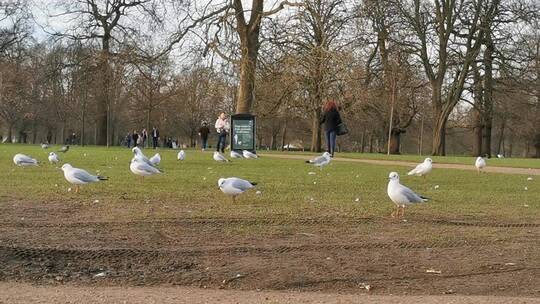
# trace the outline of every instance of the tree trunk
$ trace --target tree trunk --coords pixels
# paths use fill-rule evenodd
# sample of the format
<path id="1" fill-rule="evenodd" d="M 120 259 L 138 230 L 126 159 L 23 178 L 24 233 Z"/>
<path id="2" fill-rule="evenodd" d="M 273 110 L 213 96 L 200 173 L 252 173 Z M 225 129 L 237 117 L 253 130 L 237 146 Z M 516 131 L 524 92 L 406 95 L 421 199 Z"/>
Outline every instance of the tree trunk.
<path id="1" fill-rule="evenodd" d="M 433 130 L 433 138 L 432 153 L 433 155 L 442 156 L 446 154 L 445 148 L 446 126 L 447 118 L 442 115 L 438 115 Z"/>
<path id="2" fill-rule="evenodd" d="M 285 120 L 281 141 L 281 146 L 280 150 L 283 151 L 286 144 L 287 127 L 287 120 Z"/>
<path id="3" fill-rule="evenodd" d="M 474 109 L 474 117 L 473 136 L 473 140 L 472 155 L 475 156 L 480 156 L 482 153 L 482 136 L 483 130 L 482 121 L 482 117 L 478 109 Z"/>
<path id="4" fill-rule="evenodd" d="M 389 142 L 389 154 L 400 154 L 400 147 L 401 141 L 400 143 L 401 135 L 401 131 L 394 128 L 393 127 L 391 134 Z"/>
<path id="5" fill-rule="evenodd" d="M 110 33 L 105 33 L 102 39 L 102 50 L 100 55 L 99 70 L 101 72 L 99 86 L 99 90 L 97 104 L 97 124 L 96 129 L 97 133 L 96 140 L 96 145 L 108 145 L 109 141 L 108 136 L 109 114 L 110 80 L 111 82 L 109 61 L 110 49 L 109 45 Z"/>
<path id="6" fill-rule="evenodd" d="M 321 132 L 321 122 L 320 124 L 321 116 L 321 112 L 320 108 L 317 108 L 317 109 L 313 111 L 312 124 L 312 133 L 311 148 L 311 152 L 320 152 L 322 151 L 321 147 L 322 145 Z"/>
<path id="7" fill-rule="evenodd" d="M 8 132 L 7 137 L 8 137 L 6 142 L 9 143 L 13 143 L 12 137 L 12 133 L 13 125 L 14 124 L 10 123 L 8 125 Z"/>
<path id="8" fill-rule="evenodd" d="M 365 132 L 366 134 L 365 130 L 362 131 L 361 142 L 360 153 L 364 153 L 365 141 Z"/>
<path id="9" fill-rule="evenodd" d="M 487 155 L 489 158 L 491 155 L 491 141 L 493 118 L 493 56 L 494 48 L 490 31 L 486 35 L 486 48 L 484 52 L 484 68 L 485 68 L 483 97 L 484 105 L 484 125 L 483 136 L 482 155 Z"/>

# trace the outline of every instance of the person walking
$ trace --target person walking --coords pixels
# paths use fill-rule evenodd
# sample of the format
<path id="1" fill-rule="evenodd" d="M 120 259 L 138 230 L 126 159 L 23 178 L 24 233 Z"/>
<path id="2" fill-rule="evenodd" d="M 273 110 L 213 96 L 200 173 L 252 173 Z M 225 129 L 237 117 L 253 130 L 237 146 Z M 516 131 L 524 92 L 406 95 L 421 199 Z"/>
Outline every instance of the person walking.
<path id="1" fill-rule="evenodd" d="M 324 124 L 325 134 L 326 134 L 327 148 L 328 153 L 330 153 L 331 157 L 334 157 L 336 146 L 336 142 L 338 127 L 342 122 L 336 103 L 332 100 L 328 100 L 323 107 L 323 115 L 321 120 L 321 124 Z"/>
<path id="2" fill-rule="evenodd" d="M 159 134 L 159 130 L 154 126 L 151 133 L 153 144 L 153 149 L 156 149 L 158 145 L 158 141 L 160 136 Z"/>
<path id="3" fill-rule="evenodd" d="M 216 148 L 216 151 L 224 153 L 226 142 L 227 135 L 230 129 L 230 124 L 225 114 L 225 113 L 222 112 L 218 117 L 215 124 L 215 128 L 218 136 L 218 140 Z"/>
<path id="4" fill-rule="evenodd" d="M 131 148 L 132 135 L 131 132 L 128 132 L 125 138 L 125 143 L 127 147 L 127 148 Z"/>
<path id="5" fill-rule="evenodd" d="M 207 149 L 208 138 L 210 131 L 208 127 L 206 122 L 203 122 L 201 127 L 199 128 L 198 133 L 201 139 L 201 143 L 202 151 L 205 151 L 206 147 Z"/>
<path id="6" fill-rule="evenodd" d="M 135 129 L 132 134 L 132 138 L 133 146 L 138 146 L 139 140 L 138 142 L 139 138 L 139 135 Z"/>
<path id="7" fill-rule="evenodd" d="M 141 133 L 142 139 L 142 147 L 147 148 L 147 145 L 148 133 L 146 129 L 147 128 L 143 128 Z"/>

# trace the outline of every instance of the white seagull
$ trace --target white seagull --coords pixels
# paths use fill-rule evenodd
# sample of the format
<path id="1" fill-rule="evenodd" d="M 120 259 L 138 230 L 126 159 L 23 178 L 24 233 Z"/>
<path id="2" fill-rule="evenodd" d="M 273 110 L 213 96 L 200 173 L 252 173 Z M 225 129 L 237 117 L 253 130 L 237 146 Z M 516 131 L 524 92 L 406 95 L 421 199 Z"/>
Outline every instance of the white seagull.
<path id="1" fill-rule="evenodd" d="M 391 215 L 393 217 L 397 216 L 398 218 L 400 215 L 400 207 L 402 211 L 401 216 L 403 217 L 405 213 L 405 206 L 411 205 L 417 203 L 426 202 L 428 199 L 417 194 L 413 191 L 407 187 L 401 184 L 400 185 L 399 176 L 397 172 L 391 172 L 389 175 L 389 181 L 387 189 L 387 193 L 389 197 L 396 205 L 396 210 L 393 211 Z"/>
<path id="2" fill-rule="evenodd" d="M 22 154 L 16 154 L 13 158 L 13 162 L 18 166 L 38 166 L 38 162 L 37 160 L 32 158 L 29 156 Z"/>
<path id="3" fill-rule="evenodd" d="M 49 144 L 47 143 L 41 143 L 41 148 L 44 149 L 48 149 L 49 148 Z"/>
<path id="4" fill-rule="evenodd" d="M 240 159 L 244 157 L 243 154 L 236 152 L 238 151 L 232 150 L 231 149 L 230 156 L 232 158 Z"/>
<path id="5" fill-rule="evenodd" d="M 60 150 L 58 152 L 66 153 L 69 149 L 70 148 L 69 145 L 66 145 L 62 146 Z"/>
<path id="6" fill-rule="evenodd" d="M 152 166 L 157 166 L 159 165 L 161 161 L 161 157 L 159 153 L 157 153 L 148 160 L 154 165 Z"/>
<path id="7" fill-rule="evenodd" d="M 151 166 L 155 167 L 155 165 L 147 158 L 139 147 L 134 147 L 132 150 L 134 154 L 132 161 L 137 160 L 141 162 L 143 162 Z"/>
<path id="8" fill-rule="evenodd" d="M 66 163 L 61 168 L 64 174 L 65 179 L 70 183 L 76 185 L 75 193 L 78 193 L 80 189 L 80 185 L 83 185 L 109 179 L 106 177 L 92 175 L 85 170 L 72 167 L 71 165 Z"/>
<path id="9" fill-rule="evenodd" d="M 249 151 L 245 150 L 243 150 L 242 153 L 244 158 L 249 159 L 257 159 L 258 157 L 258 155 Z"/>
<path id="10" fill-rule="evenodd" d="M 224 155 L 217 151 L 215 151 L 213 155 L 213 159 L 216 161 L 221 162 L 229 162 L 229 161 Z"/>
<path id="11" fill-rule="evenodd" d="M 48 158 L 49 162 L 52 164 L 58 163 L 60 160 L 58 156 L 55 152 L 50 152 Z"/>
<path id="12" fill-rule="evenodd" d="M 422 163 L 416 166 L 413 170 L 409 171 L 407 175 L 423 176 L 424 177 L 429 173 L 431 172 L 432 168 L 432 159 L 430 158 L 426 158 Z"/>
<path id="13" fill-rule="evenodd" d="M 330 163 L 331 159 L 331 154 L 328 152 L 324 152 L 322 155 L 322 156 L 317 157 L 307 161 L 305 162 L 308 163 L 315 165 L 313 166 L 319 167 L 322 171 L 322 168 Z"/>
<path id="14" fill-rule="evenodd" d="M 231 196 L 234 204 L 235 198 L 239 195 L 250 189 L 255 188 L 253 187 L 257 184 L 249 181 L 234 177 L 229 178 L 220 178 L 218 181 L 218 186 L 221 191 L 226 194 Z"/>
<path id="15" fill-rule="evenodd" d="M 505 157 L 504 156 L 503 154 L 497 154 L 497 158 L 501 159 Z"/>
<path id="16" fill-rule="evenodd" d="M 144 176 L 150 176 L 156 174 L 158 174 L 164 172 L 150 164 L 149 164 L 138 158 L 133 158 L 130 164 L 130 169 L 135 175 L 139 175 L 144 182 Z"/>
<path id="17" fill-rule="evenodd" d="M 180 150 L 177 155 L 177 160 L 178 160 L 182 161 L 185 160 L 185 154 L 184 150 Z"/>
<path id="18" fill-rule="evenodd" d="M 477 169 L 478 173 L 480 173 L 482 169 L 486 167 L 486 161 L 483 157 L 479 156 L 476 160 L 475 162 L 475 166 Z"/>

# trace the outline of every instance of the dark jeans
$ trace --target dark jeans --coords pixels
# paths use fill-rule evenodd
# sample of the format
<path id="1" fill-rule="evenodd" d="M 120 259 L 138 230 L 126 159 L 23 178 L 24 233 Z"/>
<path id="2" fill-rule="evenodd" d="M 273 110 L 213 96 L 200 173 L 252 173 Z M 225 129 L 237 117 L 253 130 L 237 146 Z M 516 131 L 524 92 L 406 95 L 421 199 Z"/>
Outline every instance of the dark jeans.
<path id="1" fill-rule="evenodd" d="M 151 138 L 153 139 L 153 147 L 155 150 L 158 145 L 158 138 L 156 137 Z"/>
<path id="2" fill-rule="evenodd" d="M 201 139 L 202 149 L 206 149 L 207 148 L 208 138 L 209 137 L 201 137 Z"/>
<path id="3" fill-rule="evenodd" d="M 326 131 L 327 149 L 328 152 L 333 156 L 334 156 L 335 149 L 336 147 L 336 142 L 337 134 L 336 130 L 329 130 L 331 131 Z"/>
<path id="4" fill-rule="evenodd" d="M 227 133 L 223 132 L 218 134 L 218 140 L 216 148 L 216 151 L 221 151 L 223 154 L 226 144 Z"/>

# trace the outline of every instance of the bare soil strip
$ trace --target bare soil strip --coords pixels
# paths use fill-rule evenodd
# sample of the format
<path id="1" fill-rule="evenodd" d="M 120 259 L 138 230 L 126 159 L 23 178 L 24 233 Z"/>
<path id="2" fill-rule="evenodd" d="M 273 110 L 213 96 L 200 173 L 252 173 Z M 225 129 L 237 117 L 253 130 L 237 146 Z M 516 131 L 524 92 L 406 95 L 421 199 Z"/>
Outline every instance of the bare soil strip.
<path id="1" fill-rule="evenodd" d="M 380 160 L 360 159 L 336 157 L 333 161 L 340 161 L 381 165 L 390 166 L 394 165 L 399 166 L 404 166 L 413 168 L 419 163 L 403 161 Z M 482 171 L 496 173 L 512 174 L 535 175 L 540 175 L 540 169 L 530 168 L 501 167 L 492 166 L 488 166 Z M 433 168 L 454 169 L 476 171 L 476 169 L 473 164 L 470 165 L 456 164 L 433 163 Z M 289 159 L 308 160 L 313 156 L 301 155 L 268 154 L 262 153 L 261 156 L 265 157 Z"/>

